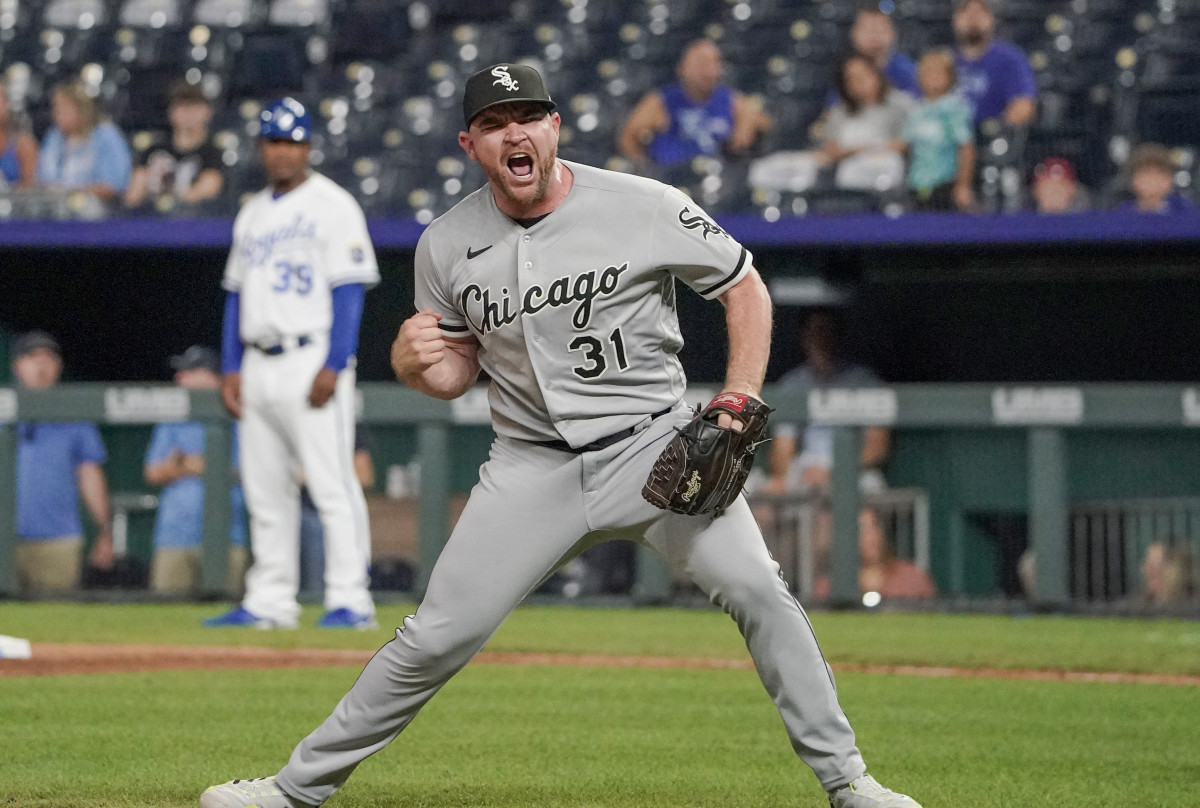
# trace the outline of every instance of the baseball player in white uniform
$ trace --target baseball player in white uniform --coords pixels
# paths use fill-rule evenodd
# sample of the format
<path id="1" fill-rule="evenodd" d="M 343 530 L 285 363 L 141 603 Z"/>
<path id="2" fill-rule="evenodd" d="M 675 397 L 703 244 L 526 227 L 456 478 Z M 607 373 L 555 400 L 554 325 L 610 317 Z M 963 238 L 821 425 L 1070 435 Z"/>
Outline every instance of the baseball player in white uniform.
<path id="1" fill-rule="evenodd" d="M 270 185 L 246 202 L 235 221 L 233 244 L 222 283 L 227 292 L 223 346 L 223 401 L 241 421 L 243 483 L 251 522 L 253 565 L 247 573 L 244 599 L 236 609 L 205 621 L 208 626 L 296 627 L 298 618 L 300 500 L 296 472 L 300 468 L 319 512 L 325 533 L 325 613 L 317 625 L 329 628 L 375 628 L 374 607 L 369 591 L 370 542 L 366 504 L 352 464 L 355 411 L 355 355 L 365 289 L 380 280 L 362 209 L 348 192 L 308 167 L 311 121 L 303 105 L 288 97 L 264 108 L 260 123 L 260 151 Z"/>
<path id="2" fill-rule="evenodd" d="M 591 544 L 613 538 L 635 539 L 682 563 L 696 582 L 737 624 L 798 756 L 813 769 L 834 808 L 914 808 L 916 801 L 880 786 L 867 772 L 811 626 L 779 574 L 743 497 L 718 515 L 687 516 L 654 508 L 639 493 L 656 458 L 691 413 L 680 403 L 686 381 L 676 354 L 683 347 L 674 306 L 676 280 L 726 307 L 730 347 L 724 392 L 757 396 L 765 373 L 771 333 L 771 301 L 748 253 L 679 191 L 651 180 L 619 174 L 557 159 L 559 117 L 538 73 L 526 65 L 500 64 L 474 75 L 466 82 L 462 147 L 485 169 L 490 181 L 426 229 L 415 252 L 417 314 L 402 324 L 391 358 L 399 378 L 429 395 L 449 400 L 470 390 L 481 369 L 488 372 L 495 441 L 468 503 L 432 572 L 424 601 L 373 659 L 327 720 L 301 743 L 278 775 L 214 786 L 201 795 L 201 808 L 286 808 L 321 805 L 341 787 L 360 762 L 392 741 L 445 682 L 479 651 L 513 608 L 561 565 Z"/>

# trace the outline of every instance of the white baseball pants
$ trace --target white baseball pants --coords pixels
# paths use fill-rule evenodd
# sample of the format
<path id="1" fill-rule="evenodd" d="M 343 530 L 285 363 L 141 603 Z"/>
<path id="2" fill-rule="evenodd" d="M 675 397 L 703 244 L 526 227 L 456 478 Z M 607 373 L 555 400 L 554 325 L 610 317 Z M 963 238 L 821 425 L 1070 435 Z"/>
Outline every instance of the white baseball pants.
<path id="1" fill-rule="evenodd" d="M 253 614 L 288 626 L 298 620 L 300 501 L 296 470 L 302 469 L 308 490 L 320 514 L 325 536 L 325 609 L 347 608 L 361 614 L 374 615 L 374 605 L 369 592 L 370 537 L 366 502 L 353 468 L 355 416 L 355 370 L 350 366 L 339 373 L 335 396 L 321 408 L 315 410 L 307 401 L 311 386 L 328 353 L 327 340 L 322 337 L 273 357 L 247 346 L 242 369 L 241 467 L 250 523 L 250 538 L 254 562 L 246 577 L 246 590 L 242 605 Z"/>

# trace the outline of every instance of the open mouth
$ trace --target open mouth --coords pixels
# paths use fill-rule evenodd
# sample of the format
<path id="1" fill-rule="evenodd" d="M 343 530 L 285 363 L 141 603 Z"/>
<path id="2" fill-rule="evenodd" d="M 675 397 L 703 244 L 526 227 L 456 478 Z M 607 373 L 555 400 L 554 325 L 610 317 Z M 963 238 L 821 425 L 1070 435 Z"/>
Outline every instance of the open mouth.
<path id="1" fill-rule="evenodd" d="M 519 177 L 527 177 L 531 175 L 533 171 L 533 158 L 527 154 L 523 153 L 516 153 L 509 157 L 507 161 L 507 167 L 514 176 Z"/>

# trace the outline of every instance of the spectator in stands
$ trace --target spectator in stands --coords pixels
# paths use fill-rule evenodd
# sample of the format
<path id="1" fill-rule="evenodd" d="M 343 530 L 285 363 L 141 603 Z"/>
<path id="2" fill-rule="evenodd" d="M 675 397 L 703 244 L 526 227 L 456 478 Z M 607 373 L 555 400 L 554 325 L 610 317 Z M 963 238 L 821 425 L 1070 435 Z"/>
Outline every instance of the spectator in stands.
<path id="1" fill-rule="evenodd" d="M 154 145 L 139 154 L 125 196 L 125 204 L 131 208 L 159 206 L 169 209 L 176 203 L 194 205 L 213 199 L 219 195 L 224 185 L 220 152 L 212 141 L 208 129 L 213 110 L 207 98 L 198 86 L 182 81 L 173 86 L 169 96 L 168 117 L 172 131 L 169 142 Z"/>
<path id="2" fill-rule="evenodd" d="M 620 140 L 621 151 L 652 174 L 688 163 L 697 156 L 736 156 L 744 154 L 753 146 L 760 135 L 771 127 L 772 121 L 758 103 L 721 82 L 723 67 L 721 54 L 715 42 L 704 39 L 693 42 L 686 47 L 677 68 L 678 82 L 646 95 L 633 110 L 625 124 Z"/>
<path id="3" fill-rule="evenodd" d="M 879 515 L 874 508 L 866 507 L 859 512 L 859 552 L 860 558 L 859 581 L 861 594 L 876 593 L 883 599 L 929 599 L 937 596 L 936 587 L 930 575 L 911 562 L 898 559 L 886 537 Z M 830 587 L 829 577 L 823 575 L 814 580 L 814 595 L 822 600 L 828 599 Z"/>
<path id="4" fill-rule="evenodd" d="M 878 3 L 873 2 L 859 9 L 850 28 L 849 35 L 852 51 L 872 60 L 888 80 L 892 87 L 910 94 L 915 98 L 920 96 L 921 92 L 918 82 L 917 68 L 912 59 L 896 49 L 897 33 L 891 17 L 881 9 Z"/>
<path id="5" fill-rule="evenodd" d="M 324 592 L 325 548 L 325 534 L 319 511 L 304 483 L 303 469 L 297 471 L 297 481 L 301 485 L 300 494 L 301 511 L 299 540 L 300 564 L 300 589 L 309 592 Z M 353 463 L 354 473 L 365 492 L 375 487 L 375 473 L 371 451 L 371 437 L 365 426 L 359 425 L 355 427 Z"/>
<path id="6" fill-rule="evenodd" d="M 1035 209 L 1039 213 L 1050 214 L 1069 213 L 1086 211 L 1091 208 L 1090 195 L 1087 189 L 1079 184 L 1072 163 L 1064 158 L 1050 157 L 1038 164 L 1034 171 L 1032 183 L 1032 193 Z"/>
<path id="7" fill-rule="evenodd" d="M 108 570 L 115 565 L 107 484 L 103 468 L 107 455 L 98 430 L 93 424 L 78 422 L 21 422 L 17 426 L 17 545 L 16 552 L 18 587 L 23 595 L 57 594 L 72 590 L 79 584 L 83 565 L 84 538 L 79 513 L 80 497 L 97 530 L 88 560 L 95 569 Z M 13 346 L 12 374 L 20 386 L 29 390 L 46 390 L 58 383 L 62 370 L 62 351 L 52 336 L 42 331 L 32 331 L 18 337 Z"/>
<path id="8" fill-rule="evenodd" d="M 0 188 L 28 188 L 33 185 L 38 157 L 38 145 L 33 136 L 20 125 L 12 110 L 6 87 L 0 81 Z"/>
<path id="9" fill-rule="evenodd" d="M 973 202 L 972 183 L 976 158 L 970 112 L 962 98 L 953 91 L 956 83 L 956 70 L 953 54 L 946 50 L 935 50 L 923 56 L 918 67 L 922 98 L 907 118 L 903 133 L 909 156 L 908 183 L 918 210 L 970 210 Z"/>
<path id="10" fill-rule="evenodd" d="M 976 126 L 988 119 L 1000 119 L 1012 127 L 1024 127 L 1031 122 L 1036 111 L 1036 83 L 1034 75 L 1024 52 L 1015 44 L 995 39 L 995 19 L 989 0 L 956 0 L 952 20 L 957 47 L 956 56 L 960 92 L 973 110 L 973 121 Z"/>
<path id="11" fill-rule="evenodd" d="M 845 361 L 841 355 L 840 325 L 831 311 L 819 308 L 806 319 L 801 332 L 801 346 L 805 354 L 805 362 L 782 376 L 777 385 L 789 395 L 806 398 L 811 391 L 827 388 L 858 388 L 883 386 L 883 382 L 867 367 Z M 783 423 L 776 426 L 768 457 L 768 478 L 763 491 L 777 494 L 808 491 L 827 492 L 830 484 L 832 461 L 832 432 L 828 426 L 810 425 L 801 431 L 796 425 Z M 862 469 L 859 486 L 865 493 L 877 492 L 886 487 L 880 468 L 887 458 L 890 446 L 890 433 L 885 427 L 869 427 L 864 430 L 860 461 Z"/>
<path id="12" fill-rule="evenodd" d="M 147 484 L 162 488 L 154 529 L 154 549 L 150 579 L 151 591 L 162 594 L 198 596 L 201 582 L 201 545 L 204 504 L 203 476 L 205 464 L 206 425 L 202 422 L 170 422 L 156 425 L 146 452 L 143 472 Z M 190 390 L 216 390 L 220 389 L 219 360 L 214 350 L 197 344 L 170 359 L 177 385 Z M 240 484 L 235 484 L 231 492 L 233 511 L 231 523 L 227 589 L 232 592 L 240 592 L 248 564 L 245 503 Z M 238 444 L 234 433 L 234 462 L 236 467 Z"/>
<path id="13" fill-rule="evenodd" d="M 1189 600 L 1195 597 L 1197 589 L 1196 566 L 1193 553 L 1187 545 L 1180 543 L 1169 544 L 1157 540 L 1148 546 L 1142 564 L 1143 595 L 1149 604 L 1158 606 Z"/>
<path id="14" fill-rule="evenodd" d="M 45 134 L 37 166 L 37 179 L 40 184 L 52 188 L 84 191 L 101 202 L 107 203 L 118 199 L 125 190 L 129 180 L 131 165 L 130 150 L 121 133 L 111 121 L 103 120 L 100 107 L 81 81 L 57 85 L 52 96 L 53 127 Z"/>
<path id="15" fill-rule="evenodd" d="M 1129 160 L 1129 188 L 1134 196 L 1121 207 L 1143 213 L 1166 214 L 1176 214 L 1193 210 L 1194 206 L 1175 186 L 1174 176 L 1176 171 L 1176 165 L 1170 151 L 1165 146 L 1155 143 L 1143 143 L 1133 150 Z"/>
<path id="16" fill-rule="evenodd" d="M 902 137 L 905 123 L 914 103 L 911 96 L 892 88 L 876 64 L 864 55 L 852 54 L 839 63 L 835 78 L 840 101 L 828 112 L 825 124 L 825 140 L 816 158 L 823 168 L 835 167 L 837 187 L 883 191 L 898 186 L 904 177 L 904 161 L 900 154 L 904 147 Z"/>

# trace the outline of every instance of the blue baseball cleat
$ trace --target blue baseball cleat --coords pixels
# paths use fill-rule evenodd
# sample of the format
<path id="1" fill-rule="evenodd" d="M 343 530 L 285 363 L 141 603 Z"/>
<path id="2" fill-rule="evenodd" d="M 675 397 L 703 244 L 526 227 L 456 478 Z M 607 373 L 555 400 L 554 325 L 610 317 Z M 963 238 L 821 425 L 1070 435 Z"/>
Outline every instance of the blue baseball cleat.
<path id="1" fill-rule="evenodd" d="M 379 627 L 373 615 L 360 614 L 346 607 L 342 607 L 325 613 L 319 620 L 317 624 L 320 628 L 335 629 L 373 630 Z"/>
<path id="2" fill-rule="evenodd" d="M 203 626 L 211 628 L 225 628 L 234 627 L 253 628 L 262 630 L 283 629 L 291 629 L 297 627 L 295 623 L 285 623 L 267 618 L 263 618 L 256 615 L 239 605 L 239 606 L 221 615 L 203 620 Z"/>

